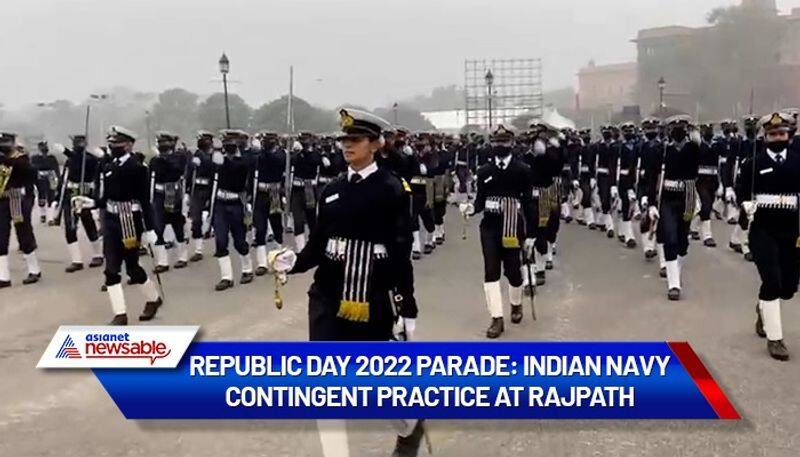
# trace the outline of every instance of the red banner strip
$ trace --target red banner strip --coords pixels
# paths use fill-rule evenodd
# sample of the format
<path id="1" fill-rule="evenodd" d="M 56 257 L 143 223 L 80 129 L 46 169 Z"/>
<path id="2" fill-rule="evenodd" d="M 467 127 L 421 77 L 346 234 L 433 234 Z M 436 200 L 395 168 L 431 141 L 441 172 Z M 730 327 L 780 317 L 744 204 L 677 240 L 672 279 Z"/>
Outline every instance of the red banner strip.
<path id="1" fill-rule="evenodd" d="M 720 419 L 727 420 L 740 420 L 741 417 L 717 383 L 710 374 L 688 342 L 667 342 L 667 344 L 695 382 L 698 388 Z"/>

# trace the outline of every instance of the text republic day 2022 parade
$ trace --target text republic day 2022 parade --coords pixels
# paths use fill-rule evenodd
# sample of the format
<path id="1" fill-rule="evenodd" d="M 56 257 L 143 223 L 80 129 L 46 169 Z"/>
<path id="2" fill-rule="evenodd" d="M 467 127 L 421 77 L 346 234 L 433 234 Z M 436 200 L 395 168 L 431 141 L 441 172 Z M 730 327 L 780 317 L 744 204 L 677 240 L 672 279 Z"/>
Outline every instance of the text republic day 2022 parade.
<path id="1" fill-rule="evenodd" d="M 577 130 L 536 120 L 522 133 L 500 125 L 488 136 L 411 132 L 364 111 L 341 109 L 341 134 L 326 136 L 304 133 L 292 137 L 264 131 L 251 137 L 243 130 L 199 131 L 192 152 L 171 132 L 156 133 L 157 150 L 151 159 L 136 150 L 137 134 L 123 127 L 110 127 L 105 145 L 91 148 L 85 135 L 73 135 L 71 148 L 39 142 L 36 155 L 24 147 L 13 132 L 3 132 L 0 142 L 0 288 L 11 286 L 8 251 L 13 226 L 29 272 L 22 284 L 33 284 L 43 279 L 36 255 L 35 222 L 64 228 L 69 263 L 66 274 L 78 274 L 84 267 L 77 234 L 81 225 L 92 248 L 90 268 L 103 266 L 114 326 L 128 324 L 127 306 L 121 283 L 123 263 L 129 284 L 137 285 L 145 299 L 139 321 L 152 320 L 166 301 L 160 277 L 172 268 L 181 269 L 203 260 L 205 239 L 212 238 L 220 273 L 217 292 L 235 287 L 229 241 L 240 259 L 241 286 L 268 274 L 274 277 L 276 304 L 281 305 L 278 289 L 289 277 L 316 268 L 309 296 L 309 339 L 319 341 L 377 341 L 413 339 L 417 314 L 412 261 L 432 255 L 445 240 L 444 220 L 449 203 L 457 205 L 464 222 L 480 213 L 480 245 L 484 263 L 484 289 L 490 324 L 485 336 L 497 339 L 507 330 L 500 276 L 507 277 L 511 324 L 524 320 L 523 299 L 529 297 L 535 319 L 534 295 L 553 267 L 560 222 L 577 222 L 633 249 L 640 243 L 646 260 L 656 259 L 670 300 L 681 299 L 681 266 L 693 238 L 710 248 L 717 246 L 710 222 L 712 214 L 732 224 L 729 247 L 755 263 L 762 283 L 756 309 L 756 333 L 767 340 L 768 354 L 781 361 L 790 358 L 782 336 L 781 303 L 794 297 L 798 282 L 798 194 L 800 190 L 800 141 L 796 132 L 797 109 L 742 118 L 743 136 L 735 119 L 696 125 L 688 115 L 601 127 L 596 141 L 590 129 Z M 424 421 L 398 421 L 397 455 L 414 455 L 424 434 Z M 323 449 L 347 446 L 343 422 L 320 422 Z M 139 261 L 142 255 L 153 257 L 152 280 Z M 284 233 L 293 233 L 294 249 L 288 248 Z M 634 220 L 640 225 L 639 241 L 633 229 Z M 35 206 L 40 218 L 31 218 Z"/>

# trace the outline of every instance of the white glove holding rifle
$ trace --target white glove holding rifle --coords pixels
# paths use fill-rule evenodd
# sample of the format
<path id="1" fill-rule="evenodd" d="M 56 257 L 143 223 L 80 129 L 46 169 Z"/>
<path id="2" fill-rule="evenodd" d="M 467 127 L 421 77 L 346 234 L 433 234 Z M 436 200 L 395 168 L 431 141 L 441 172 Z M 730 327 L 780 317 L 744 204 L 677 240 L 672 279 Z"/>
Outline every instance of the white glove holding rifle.
<path id="1" fill-rule="evenodd" d="M 750 223 L 752 223 L 754 219 L 755 214 L 757 210 L 757 206 L 754 202 L 750 201 L 746 201 L 742 203 L 742 207 L 745 212 Z"/>
<path id="2" fill-rule="evenodd" d="M 734 189 L 731 187 L 727 187 L 725 190 L 725 197 L 726 201 L 732 204 L 736 204 L 736 195 Z"/>
<path id="3" fill-rule="evenodd" d="M 143 233 L 141 237 L 141 244 L 144 245 L 154 245 L 157 241 L 157 236 L 154 230 L 148 230 Z"/>
<path id="4" fill-rule="evenodd" d="M 468 218 L 475 214 L 475 210 L 474 205 L 471 203 L 461 203 L 459 206 L 459 210 L 461 213 L 463 217 Z"/>

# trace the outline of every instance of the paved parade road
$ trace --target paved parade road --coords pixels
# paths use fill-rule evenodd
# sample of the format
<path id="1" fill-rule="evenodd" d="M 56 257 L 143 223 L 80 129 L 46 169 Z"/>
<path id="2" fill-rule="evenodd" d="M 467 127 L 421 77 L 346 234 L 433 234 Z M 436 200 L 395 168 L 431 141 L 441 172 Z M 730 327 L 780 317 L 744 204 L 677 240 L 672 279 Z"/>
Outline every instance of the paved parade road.
<path id="1" fill-rule="evenodd" d="M 557 265 L 537 299 L 539 322 L 532 322 L 526 300 L 526 318 L 518 327 L 507 322 L 506 340 L 689 340 L 745 419 L 734 423 L 708 422 L 431 422 L 430 429 L 438 456 L 797 456 L 800 443 L 800 313 L 794 302 L 784 307 L 786 342 L 796 358 L 786 364 L 771 360 L 766 352 L 765 343 L 752 334 L 756 285 L 755 268 L 726 248 L 707 249 L 693 242 L 684 279 L 684 299 L 678 303 L 666 301 L 665 283 L 657 277 L 657 264 L 644 262 L 640 249 L 626 250 L 617 241 L 573 224 L 562 229 Z M 314 422 L 226 422 L 210 421 L 188 422 L 126 421 L 89 371 L 38 371 L 33 367 L 59 324 L 103 324 L 112 316 L 106 295 L 98 291 L 103 279 L 100 270 L 86 270 L 69 276 L 62 272 L 68 258 L 60 229 L 37 227 L 45 280 L 37 286 L 22 287 L 22 255 L 11 255 L 14 287 L 0 292 L 0 456 L 299 456 L 321 456 Z M 220 294 L 212 291 L 218 276 L 216 263 L 208 254 L 206 260 L 183 271 L 170 271 L 165 276 L 166 302 L 154 324 L 200 324 L 202 340 L 304 340 L 307 336 L 305 292 L 311 275 L 294 278 L 284 291 L 285 308 L 279 312 L 272 303 L 272 283 L 265 278 Z M 482 290 L 482 262 L 477 241 L 477 221 L 471 222 L 468 241 L 462 241 L 460 221 L 451 210 L 447 244 L 416 264 L 417 295 L 421 308 L 417 337 L 426 340 L 483 340 L 488 320 Z M 350 422 L 352 456 L 381 456 L 390 454 L 395 436 L 387 422 Z M 126 287 L 131 316 L 141 311 L 139 291 Z M 718 241 L 727 241 L 728 227 L 715 222 Z"/>

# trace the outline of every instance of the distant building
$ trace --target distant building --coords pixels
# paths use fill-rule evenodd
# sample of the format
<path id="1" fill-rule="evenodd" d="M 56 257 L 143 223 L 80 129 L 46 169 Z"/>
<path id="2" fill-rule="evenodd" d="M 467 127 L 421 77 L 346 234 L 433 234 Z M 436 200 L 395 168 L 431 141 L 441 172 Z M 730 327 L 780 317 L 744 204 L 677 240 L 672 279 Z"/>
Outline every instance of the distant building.
<path id="1" fill-rule="evenodd" d="M 666 82 L 664 93 L 664 102 L 667 106 L 705 118 L 716 116 L 730 117 L 745 114 L 749 108 L 750 86 L 731 89 L 726 83 L 735 78 L 726 78 L 725 68 L 721 68 L 712 75 L 700 75 L 690 70 L 698 65 L 698 59 L 702 58 L 698 51 L 720 41 L 723 32 L 715 26 L 695 28 L 674 25 L 641 30 L 633 41 L 637 47 L 638 74 L 634 100 L 642 107 L 642 111 L 649 113 L 657 110 L 660 102 L 659 80 L 663 77 Z M 740 7 L 750 14 L 762 14 L 777 17 L 781 26 L 781 35 L 775 45 L 774 63 L 768 68 L 757 69 L 758 78 L 754 85 L 756 111 L 765 111 L 800 104 L 800 84 L 797 76 L 800 72 L 800 8 L 795 8 L 789 15 L 779 15 L 775 0 L 742 0 Z M 707 94 L 697 93 L 696 86 L 709 88 L 708 77 L 718 79 L 720 91 L 727 89 L 735 92 L 722 103 L 718 100 L 710 106 L 701 106 L 701 100 L 708 100 Z"/>
<path id="2" fill-rule="evenodd" d="M 618 111 L 624 106 L 630 105 L 634 102 L 638 76 L 637 63 L 633 62 L 607 65 L 597 65 L 592 59 L 587 66 L 580 69 L 578 73 L 578 93 L 575 107 L 581 110 L 596 110 L 600 109 Z"/>

